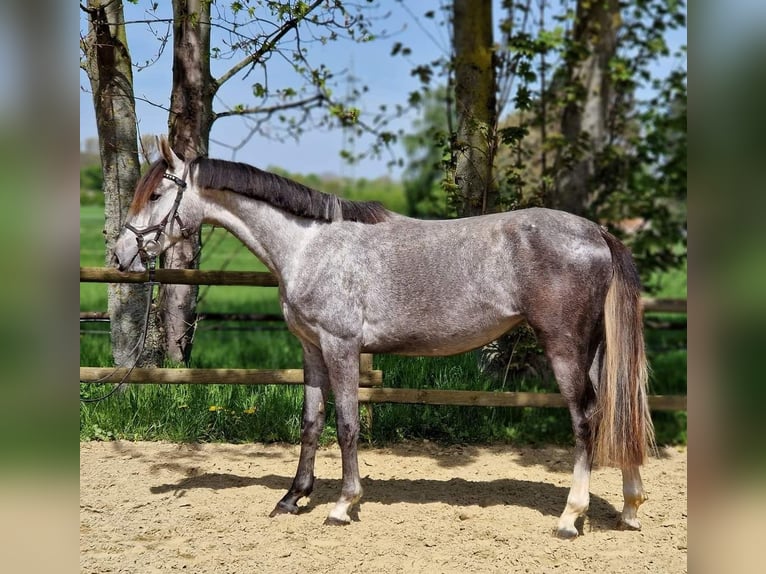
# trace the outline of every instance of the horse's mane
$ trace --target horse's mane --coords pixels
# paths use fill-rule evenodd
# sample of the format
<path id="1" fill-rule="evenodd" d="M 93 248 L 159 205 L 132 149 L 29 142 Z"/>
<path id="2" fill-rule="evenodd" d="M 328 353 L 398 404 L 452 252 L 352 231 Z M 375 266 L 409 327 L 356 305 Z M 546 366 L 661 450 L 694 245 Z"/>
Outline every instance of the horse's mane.
<path id="1" fill-rule="evenodd" d="M 267 202 L 276 207 L 298 216 L 324 221 L 342 220 L 373 224 L 386 220 L 390 214 L 379 202 L 356 202 L 318 191 L 289 179 L 270 172 L 264 171 L 244 163 L 204 158 L 199 158 L 192 163 L 197 166 L 196 175 L 196 185 L 201 188 L 230 191 Z"/>
<path id="2" fill-rule="evenodd" d="M 332 221 L 341 220 L 372 224 L 387 220 L 391 214 L 378 202 L 361 202 L 344 199 L 331 194 L 321 192 L 279 175 L 243 163 L 200 157 L 192 161 L 190 172 L 194 174 L 196 185 L 200 188 L 215 190 L 229 191 L 263 201 L 297 216 L 323 221 Z M 138 183 L 131 208 L 133 212 L 140 210 L 147 202 L 153 191 L 160 182 L 168 164 L 163 158 L 154 162 Z"/>

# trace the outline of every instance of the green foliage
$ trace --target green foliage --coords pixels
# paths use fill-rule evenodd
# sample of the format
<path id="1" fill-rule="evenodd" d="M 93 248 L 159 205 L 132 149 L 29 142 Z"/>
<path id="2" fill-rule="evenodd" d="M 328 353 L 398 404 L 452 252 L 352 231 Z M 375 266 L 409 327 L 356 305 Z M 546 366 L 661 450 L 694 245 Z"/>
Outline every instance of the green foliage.
<path id="1" fill-rule="evenodd" d="M 406 198 L 408 215 L 421 218 L 437 218 L 454 217 L 456 213 L 447 200 L 453 195 L 446 192 L 442 184 L 444 177 L 444 162 L 449 156 L 449 124 L 448 109 L 445 103 L 447 92 L 443 87 L 434 91 L 425 90 L 422 102 L 423 107 L 422 118 L 415 122 L 412 132 L 403 138 L 403 142 L 409 161 L 403 175 L 403 185 Z"/>
<path id="2" fill-rule="evenodd" d="M 641 165 L 633 173 L 628 183 L 632 204 L 640 206 L 650 224 L 633 238 L 628 238 L 627 242 L 631 246 L 640 268 L 644 270 L 667 270 L 675 268 L 686 258 L 686 217 L 687 151 L 686 132 L 687 112 L 685 71 L 677 70 L 661 83 L 657 94 L 640 114 L 644 129 L 634 142 L 637 162 Z"/>
<path id="3" fill-rule="evenodd" d="M 80 200 L 81 204 L 96 205 L 104 206 L 103 181 L 103 174 L 100 164 L 97 163 L 81 167 L 80 172 Z"/>
<path id="4" fill-rule="evenodd" d="M 685 3 L 665 0 L 637 0 L 624 9 L 625 23 L 621 29 L 619 54 L 610 62 L 611 78 L 614 84 L 614 100 L 611 123 L 611 140 L 595 157 L 594 196 L 590 208 L 592 217 L 605 221 L 616 222 L 630 218 L 640 218 L 645 224 L 634 233 L 625 233 L 617 225 L 613 230 L 631 247 L 645 281 L 653 272 L 677 268 L 686 259 L 686 209 L 687 115 L 686 48 L 672 55 L 676 63 L 666 77 L 652 77 L 650 67 L 658 58 L 671 56 L 664 38 L 667 31 L 685 26 Z M 635 96 L 640 86 L 651 89 L 651 96 L 644 102 Z"/>
<path id="5" fill-rule="evenodd" d="M 358 123 L 360 111 L 358 108 L 345 106 L 344 104 L 335 104 L 329 107 L 329 113 L 336 118 L 337 118 L 341 126 L 346 127 L 352 126 Z"/>
<path id="6" fill-rule="evenodd" d="M 103 187 L 103 173 L 99 164 L 94 164 L 82 168 L 80 172 L 80 187 L 85 189 L 94 190 L 101 190 Z"/>
<path id="7" fill-rule="evenodd" d="M 526 126 L 509 126 L 499 130 L 499 135 L 503 144 L 510 146 L 516 145 L 524 139 L 529 133 L 529 128 Z"/>
<path id="8" fill-rule="evenodd" d="M 598 27 L 577 40 L 573 32 L 577 27 L 576 15 L 593 7 L 588 2 L 576 3 L 577 10 L 558 9 L 546 3 L 505 2 L 500 24 L 501 47 L 495 54 L 499 105 L 512 104 L 513 112 L 497 126 L 496 182 L 502 209 L 551 204 L 552 191 L 577 162 L 590 157 L 593 168 L 583 215 L 607 225 L 631 247 L 645 281 L 653 273 L 677 268 L 686 258 L 686 80 L 685 48 L 678 54 L 670 54 L 665 37 L 669 32 L 686 26 L 685 2 L 674 0 L 635 0 L 620 5 L 621 24 L 617 30 L 617 51 L 607 65 L 611 80 L 606 142 L 595 146 L 583 129 L 579 134 L 562 134 L 563 116 L 569 106 L 583 106 L 586 95 L 581 85 L 567 76 L 594 48 Z M 443 58 L 426 64 L 418 62 L 412 72 L 424 85 L 419 98 L 409 98 L 422 107 L 422 115 L 404 141 L 409 160 L 404 179 L 410 214 L 422 217 L 452 216 L 450 199 L 458 193 L 449 159 L 459 144 L 454 136 L 455 121 L 448 121 L 450 93 L 429 87 L 438 80 L 450 84 L 452 68 Z M 652 71 L 659 58 L 672 57 L 677 64 L 666 77 L 654 77 Z M 638 229 L 627 233 L 621 225 L 625 219 L 644 222 Z M 645 101 L 638 98 L 640 88 L 651 90 Z M 395 45 L 392 55 L 400 53 L 402 46 Z"/>

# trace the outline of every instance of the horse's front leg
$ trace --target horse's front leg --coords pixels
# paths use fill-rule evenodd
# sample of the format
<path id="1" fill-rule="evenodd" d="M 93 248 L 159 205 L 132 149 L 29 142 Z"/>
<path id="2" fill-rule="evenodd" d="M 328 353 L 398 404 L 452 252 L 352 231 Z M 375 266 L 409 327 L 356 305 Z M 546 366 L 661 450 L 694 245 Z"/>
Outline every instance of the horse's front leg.
<path id="1" fill-rule="evenodd" d="M 287 493 L 278 503 L 270 516 L 287 513 L 294 514 L 298 512 L 298 501 L 312 492 L 314 481 L 314 467 L 318 441 L 325 424 L 325 406 L 329 385 L 328 373 L 320 350 L 307 343 L 303 343 L 304 361 L 304 401 L 301 434 L 301 446 L 299 463 L 295 477 L 291 487 Z"/>
<path id="2" fill-rule="evenodd" d="M 328 369 L 331 387 L 334 392 L 338 438 L 342 459 L 342 483 L 341 496 L 326 520 L 325 524 L 346 525 L 352 521 L 348 511 L 361 499 L 362 491 L 359 473 L 357 450 L 357 443 L 360 429 L 358 403 L 359 365 L 359 348 L 338 341 L 338 345 L 323 346 L 323 352 Z"/>

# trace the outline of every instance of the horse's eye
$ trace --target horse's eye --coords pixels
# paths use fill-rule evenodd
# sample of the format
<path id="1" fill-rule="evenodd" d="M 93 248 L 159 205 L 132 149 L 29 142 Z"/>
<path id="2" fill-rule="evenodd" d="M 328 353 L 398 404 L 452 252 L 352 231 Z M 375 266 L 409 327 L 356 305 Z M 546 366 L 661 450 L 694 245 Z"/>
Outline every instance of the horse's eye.
<path id="1" fill-rule="evenodd" d="M 161 197 L 161 195 L 157 193 L 152 193 L 150 196 L 149 201 L 154 202 L 160 199 Z"/>

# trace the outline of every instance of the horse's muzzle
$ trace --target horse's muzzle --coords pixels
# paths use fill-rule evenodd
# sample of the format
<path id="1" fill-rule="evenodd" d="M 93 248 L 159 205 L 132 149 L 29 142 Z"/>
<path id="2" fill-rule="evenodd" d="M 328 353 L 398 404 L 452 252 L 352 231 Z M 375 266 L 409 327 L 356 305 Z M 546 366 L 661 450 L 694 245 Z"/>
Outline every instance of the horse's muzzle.
<path id="1" fill-rule="evenodd" d="M 127 259 L 121 258 L 117 251 L 113 251 L 111 259 L 113 265 L 121 272 L 126 272 L 131 271 L 138 272 L 142 272 L 146 270 L 145 264 L 139 252 L 127 257 Z"/>
<path id="2" fill-rule="evenodd" d="M 116 252 L 115 254 L 113 251 L 112 256 L 112 263 L 120 272 L 124 272 L 127 270 L 126 266 L 121 263 L 119 257 Z"/>

